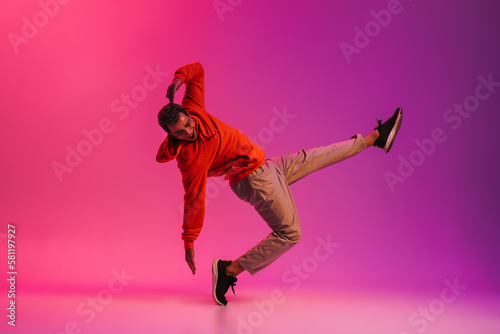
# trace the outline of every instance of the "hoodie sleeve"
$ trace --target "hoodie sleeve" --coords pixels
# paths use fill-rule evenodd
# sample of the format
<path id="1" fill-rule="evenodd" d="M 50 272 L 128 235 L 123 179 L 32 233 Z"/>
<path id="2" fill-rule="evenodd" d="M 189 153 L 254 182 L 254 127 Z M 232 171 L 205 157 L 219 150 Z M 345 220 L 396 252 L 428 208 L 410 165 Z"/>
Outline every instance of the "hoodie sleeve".
<path id="1" fill-rule="evenodd" d="M 194 242 L 199 235 L 203 225 L 205 210 L 205 195 L 208 169 L 204 166 L 196 166 L 184 164 L 179 164 L 179 168 L 181 172 L 183 185 L 185 190 L 184 201 L 183 231 L 182 238 L 184 241 L 184 248 L 189 249 L 194 248 Z"/>
<path id="2" fill-rule="evenodd" d="M 198 62 L 194 62 L 186 65 L 178 69 L 175 73 L 175 78 L 179 78 L 182 82 L 186 84 L 186 88 L 184 96 L 182 102 L 182 106 L 187 106 L 190 104 L 195 104 L 205 110 L 204 99 L 204 71 L 202 65 Z"/>

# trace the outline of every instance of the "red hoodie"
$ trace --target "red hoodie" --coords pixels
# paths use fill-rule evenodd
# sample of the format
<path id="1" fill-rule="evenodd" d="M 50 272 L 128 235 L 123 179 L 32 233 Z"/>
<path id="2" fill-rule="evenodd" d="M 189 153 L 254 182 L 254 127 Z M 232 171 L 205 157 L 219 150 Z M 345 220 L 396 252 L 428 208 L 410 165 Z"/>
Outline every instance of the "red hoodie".
<path id="1" fill-rule="evenodd" d="M 200 63 L 196 62 L 185 65 L 175 72 L 175 78 L 179 78 L 186 85 L 185 94 L 181 104 L 195 121 L 198 137 L 196 141 L 192 142 L 178 140 L 174 136 L 168 135 L 159 148 L 156 158 L 157 162 L 167 162 L 175 158 L 180 171 L 185 192 L 184 199 L 183 237 L 185 249 L 191 249 L 201 230 L 203 224 L 205 209 L 205 196 L 207 177 L 225 175 L 231 185 L 236 183 L 264 164 L 264 151 L 240 131 L 220 121 L 205 110 L 204 99 L 204 72 Z"/>

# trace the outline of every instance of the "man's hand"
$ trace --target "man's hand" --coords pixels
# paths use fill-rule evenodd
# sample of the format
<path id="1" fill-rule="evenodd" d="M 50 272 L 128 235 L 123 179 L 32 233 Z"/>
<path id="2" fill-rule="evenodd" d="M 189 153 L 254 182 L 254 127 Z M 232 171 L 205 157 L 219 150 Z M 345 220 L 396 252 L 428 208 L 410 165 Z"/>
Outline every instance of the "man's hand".
<path id="1" fill-rule="evenodd" d="M 194 248 L 192 249 L 186 249 L 185 252 L 185 259 L 189 266 L 194 276 L 196 269 L 194 259 Z"/>
<path id="2" fill-rule="evenodd" d="M 170 100 L 170 104 L 174 102 L 175 92 L 179 89 L 182 84 L 182 82 L 179 78 L 175 78 L 167 89 L 166 97 Z"/>

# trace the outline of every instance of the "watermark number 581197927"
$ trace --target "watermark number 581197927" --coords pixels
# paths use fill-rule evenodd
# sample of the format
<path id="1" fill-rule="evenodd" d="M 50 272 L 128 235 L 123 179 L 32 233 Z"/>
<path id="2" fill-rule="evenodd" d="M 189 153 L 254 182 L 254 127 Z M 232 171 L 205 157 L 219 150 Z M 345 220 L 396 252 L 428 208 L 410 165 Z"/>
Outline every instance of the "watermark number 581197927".
<path id="1" fill-rule="evenodd" d="M 9 303 L 7 309 L 8 312 L 7 316 L 9 325 L 15 326 L 16 318 L 16 278 L 17 274 L 16 259 L 16 226 L 11 223 L 9 223 L 7 227 L 7 258 L 8 268 L 7 272 L 8 292 Z"/>

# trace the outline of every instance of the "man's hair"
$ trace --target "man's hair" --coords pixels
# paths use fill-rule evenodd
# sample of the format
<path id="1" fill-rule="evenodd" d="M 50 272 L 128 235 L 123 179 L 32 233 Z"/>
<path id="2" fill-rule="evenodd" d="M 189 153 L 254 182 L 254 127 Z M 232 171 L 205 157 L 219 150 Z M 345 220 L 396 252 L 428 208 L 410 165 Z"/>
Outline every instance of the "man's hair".
<path id="1" fill-rule="evenodd" d="M 173 103 L 169 103 L 160 110 L 158 114 L 158 123 L 166 132 L 170 134 L 170 130 L 167 126 L 174 124 L 178 121 L 180 116 L 179 113 L 183 113 L 187 116 L 189 116 L 188 112 L 184 109 L 181 105 Z"/>

